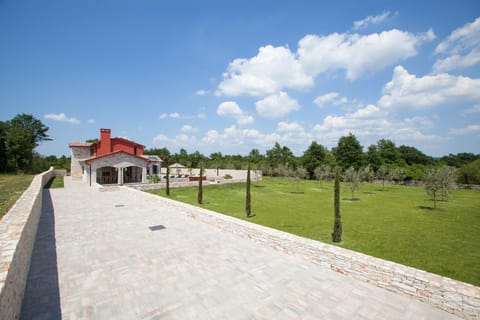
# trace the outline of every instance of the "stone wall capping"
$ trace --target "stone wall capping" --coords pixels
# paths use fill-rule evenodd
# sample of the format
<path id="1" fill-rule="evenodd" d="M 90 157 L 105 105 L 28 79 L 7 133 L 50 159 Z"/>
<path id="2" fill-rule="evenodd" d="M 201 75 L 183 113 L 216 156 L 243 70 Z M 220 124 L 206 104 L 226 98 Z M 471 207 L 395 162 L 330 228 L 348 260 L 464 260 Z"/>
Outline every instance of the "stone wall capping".
<path id="1" fill-rule="evenodd" d="M 42 206 L 42 202 L 43 188 L 50 179 L 56 175 L 64 175 L 64 171 L 55 172 L 52 167 L 49 170 L 34 177 L 30 185 L 2 219 L 0 225 L 0 319 L 18 319 L 20 313 L 23 296 L 28 275 L 29 267 Z"/>

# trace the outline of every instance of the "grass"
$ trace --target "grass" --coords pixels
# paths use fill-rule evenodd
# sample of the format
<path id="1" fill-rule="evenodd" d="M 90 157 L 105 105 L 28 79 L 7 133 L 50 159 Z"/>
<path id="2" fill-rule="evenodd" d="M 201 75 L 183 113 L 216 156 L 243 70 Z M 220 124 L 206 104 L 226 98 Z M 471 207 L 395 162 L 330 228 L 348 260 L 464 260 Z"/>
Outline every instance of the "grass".
<path id="1" fill-rule="evenodd" d="M 4 216 L 23 193 L 28 187 L 32 181 L 34 176 L 32 175 L 18 175 L 4 174 L 0 174 L 0 219 Z"/>
<path id="2" fill-rule="evenodd" d="M 355 192 L 355 199 L 351 200 L 351 195 L 342 185 L 341 208 L 343 228 L 342 242 L 339 246 L 441 275 L 480 286 L 480 266 L 480 190 L 452 190 L 449 202 L 437 202 L 437 209 L 433 211 L 433 203 L 428 198 L 423 188 L 392 185 L 386 185 L 383 191 L 381 185 L 362 184 L 362 190 Z M 331 243 L 331 234 L 333 227 L 333 183 L 323 182 L 322 187 L 316 181 L 302 181 L 300 187 L 301 193 L 297 193 L 295 184 L 287 179 L 265 177 L 259 188 L 252 185 L 252 218 L 245 218 L 245 184 L 212 185 L 204 187 L 204 203 L 201 207 L 319 241 Z M 172 188 L 170 198 L 196 205 L 197 188 Z M 148 192 L 164 196 L 164 190 L 153 190 Z"/>
<path id="3" fill-rule="evenodd" d="M 54 177 L 48 181 L 46 185 L 45 184 L 45 188 L 64 188 L 64 181 L 63 176 L 57 176 L 59 177 Z"/>

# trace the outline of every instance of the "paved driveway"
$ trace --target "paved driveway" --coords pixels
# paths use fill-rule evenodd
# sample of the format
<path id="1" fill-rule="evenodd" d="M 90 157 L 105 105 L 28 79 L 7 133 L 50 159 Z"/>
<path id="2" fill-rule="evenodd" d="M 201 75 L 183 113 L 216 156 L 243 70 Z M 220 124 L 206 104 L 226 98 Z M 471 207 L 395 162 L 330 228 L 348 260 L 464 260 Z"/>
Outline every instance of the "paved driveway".
<path id="1" fill-rule="evenodd" d="M 292 256 L 224 231 L 186 216 L 161 198 L 123 188 L 104 191 L 88 187 L 80 182 L 73 182 L 67 176 L 64 189 L 44 190 L 44 205 L 22 310 L 21 319 L 454 319 L 454 316 L 408 297 L 404 297 L 336 273 L 301 258 Z"/>

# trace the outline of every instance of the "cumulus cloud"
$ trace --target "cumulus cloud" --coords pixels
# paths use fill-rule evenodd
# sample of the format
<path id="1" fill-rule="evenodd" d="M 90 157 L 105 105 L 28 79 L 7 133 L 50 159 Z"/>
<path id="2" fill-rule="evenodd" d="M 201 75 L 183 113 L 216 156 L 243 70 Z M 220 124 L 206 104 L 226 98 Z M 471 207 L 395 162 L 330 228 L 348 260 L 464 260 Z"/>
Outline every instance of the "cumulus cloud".
<path id="1" fill-rule="evenodd" d="M 183 125 L 181 129 L 179 130 L 182 132 L 194 132 L 198 131 L 198 129 L 193 127 L 190 125 Z"/>
<path id="2" fill-rule="evenodd" d="M 462 128 L 453 128 L 449 130 L 450 135 L 451 134 L 458 135 L 473 134 L 480 133 L 480 125 L 469 125 L 469 126 Z"/>
<path id="3" fill-rule="evenodd" d="M 246 94 L 253 96 L 264 96 L 273 94 L 286 89 L 304 90 L 313 87 L 315 77 L 324 72 L 342 69 L 346 70 L 346 78 L 354 80 L 367 73 L 380 70 L 387 66 L 416 55 L 418 46 L 426 41 L 433 40 L 435 36 L 432 30 L 416 35 L 400 30 L 394 29 L 387 31 L 365 35 L 342 33 L 334 33 L 326 36 L 308 35 L 300 39 L 296 53 L 284 46 L 275 47 L 271 45 L 260 47 L 257 55 L 251 58 L 238 58 L 231 62 L 223 75 L 223 79 L 217 88 L 216 95 L 235 96 Z"/>
<path id="4" fill-rule="evenodd" d="M 480 100 L 480 79 L 474 79 L 462 76 L 455 76 L 447 74 L 429 75 L 421 77 L 411 74 L 402 66 L 397 66 L 394 70 L 392 80 L 385 85 L 383 91 L 383 95 L 378 102 L 379 106 L 392 109 L 408 108 L 409 109 L 419 110 L 447 104 L 472 103 Z"/>
<path id="5" fill-rule="evenodd" d="M 59 122 L 65 122 L 73 124 L 80 124 L 80 120 L 76 118 L 72 117 L 68 117 L 65 113 L 54 114 L 52 113 L 50 114 L 45 114 L 43 118 Z"/>
<path id="6" fill-rule="evenodd" d="M 180 114 L 177 112 L 174 112 L 170 113 L 164 113 L 159 116 L 159 119 L 163 119 L 170 118 L 176 119 L 180 118 Z"/>
<path id="7" fill-rule="evenodd" d="M 208 90 L 200 89 L 196 91 L 195 94 L 201 96 L 203 96 L 208 94 L 211 92 Z"/>
<path id="8" fill-rule="evenodd" d="M 282 91 L 277 94 L 270 95 L 256 102 L 256 109 L 258 113 L 262 116 L 269 118 L 280 118 L 284 116 L 293 111 L 299 110 L 300 106 L 296 100 L 292 98 L 285 92 Z"/>
<path id="9" fill-rule="evenodd" d="M 356 30 L 367 27 L 368 26 L 374 24 L 378 24 L 386 20 L 390 15 L 390 11 L 387 11 L 375 16 L 369 16 L 364 19 L 355 21 L 352 27 Z"/>
<path id="10" fill-rule="evenodd" d="M 387 66 L 416 55 L 418 46 L 426 41 L 433 40 L 435 36 L 432 30 L 416 35 L 400 30 L 395 29 L 378 33 L 374 33 L 367 35 L 334 33 L 327 36 L 308 35 L 300 40 L 298 51 L 299 61 L 308 73 L 314 76 L 330 70 L 345 69 L 347 79 L 354 80 L 367 73 L 380 70 Z"/>
<path id="11" fill-rule="evenodd" d="M 288 47 L 267 45 L 259 48 L 258 54 L 252 58 L 248 59 L 240 58 L 231 62 L 223 76 L 223 80 L 218 87 L 217 95 L 237 96 L 243 94 L 249 94 L 253 96 L 263 96 L 277 92 L 283 88 L 304 89 L 313 86 L 313 78 L 305 73 L 302 66 Z"/>
<path id="12" fill-rule="evenodd" d="M 348 102 L 348 99 L 345 97 L 341 97 L 338 92 L 330 92 L 319 96 L 314 99 L 314 102 L 317 106 L 322 107 L 325 105 L 330 104 L 337 105 L 344 104 Z"/>
<path id="13" fill-rule="evenodd" d="M 421 141 L 438 141 L 443 139 L 437 135 L 424 133 L 432 128 L 432 121 L 424 117 L 414 117 L 402 119 L 395 119 L 391 117 L 379 107 L 374 105 L 369 105 L 353 112 L 338 116 L 330 115 L 324 118 L 323 122 L 313 126 L 313 136 L 317 139 L 323 141 L 326 145 L 331 147 L 335 146 L 339 138 L 352 132 L 358 137 L 365 141 L 369 140 L 373 143 L 381 138 L 390 137 L 395 137 L 395 141 L 409 143 Z"/>
<path id="14" fill-rule="evenodd" d="M 220 116 L 235 119 L 239 125 L 243 125 L 250 124 L 254 122 L 254 118 L 245 113 L 238 105 L 236 102 L 232 101 L 225 101 L 227 102 L 223 102 L 218 106 L 217 113 Z"/>
<path id="15" fill-rule="evenodd" d="M 433 67 L 434 72 L 438 73 L 473 66 L 480 62 L 480 17 L 475 20 L 474 22 L 468 23 L 462 27 L 454 30 L 449 36 L 436 47 L 435 52 L 437 55 L 441 56 L 435 63 Z"/>

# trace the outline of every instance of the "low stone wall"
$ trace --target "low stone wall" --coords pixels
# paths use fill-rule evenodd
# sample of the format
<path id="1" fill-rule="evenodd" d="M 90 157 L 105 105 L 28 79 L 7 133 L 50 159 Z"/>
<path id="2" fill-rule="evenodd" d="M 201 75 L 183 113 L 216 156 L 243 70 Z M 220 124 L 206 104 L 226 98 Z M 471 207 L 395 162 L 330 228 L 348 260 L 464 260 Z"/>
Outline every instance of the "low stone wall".
<path id="1" fill-rule="evenodd" d="M 169 203 L 180 211 L 197 220 L 210 224 L 227 231 L 269 246 L 275 249 L 289 254 L 302 256 L 317 264 L 324 266 L 335 271 L 396 293 L 403 294 L 410 296 L 461 317 L 468 319 L 480 319 L 480 288 L 472 285 L 417 269 L 320 242 L 297 236 L 207 210 L 164 198 Z"/>
<path id="2" fill-rule="evenodd" d="M 28 188 L 4 217 L 0 222 L 0 319 L 18 319 L 20 313 L 25 287 L 30 265 L 31 257 L 42 207 L 42 201 L 43 187 L 51 178 L 55 176 L 55 171 L 51 167 L 50 170 L 36 176 Z"/>
<path id="3" fill-rule="evenodd" d="M 151 190 L 162 189 L 166 188 L 166 184 L 163 179 L 162 182 L 145 184 L 127 184 L 124 186 L 139 190 Z M 179 181 L 175 179 L 171 179 L 170 188 L 194 187 L 197 187 L 199 183 L 198 181 Z M 220 184 L 241 183 L 245 183 L 245 179 L 219 179 L 221 180 L 207 181 L 202 181 L 203 186 L 213 185 Z"/>

